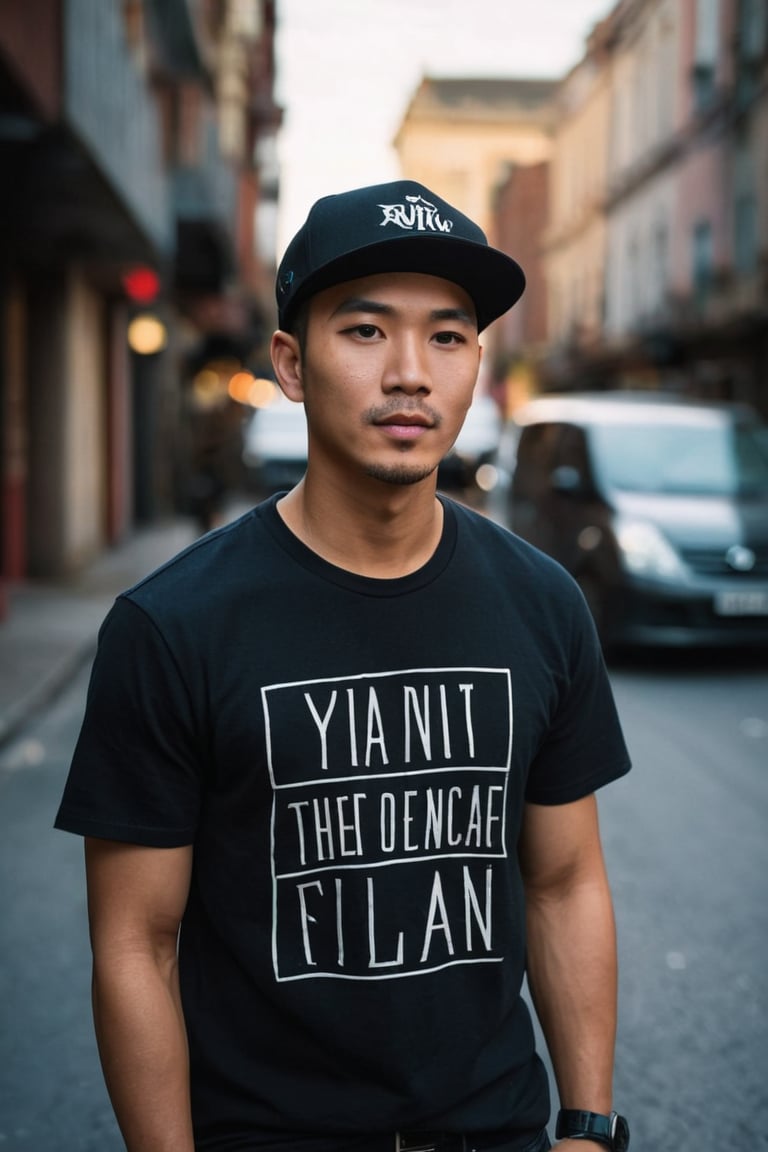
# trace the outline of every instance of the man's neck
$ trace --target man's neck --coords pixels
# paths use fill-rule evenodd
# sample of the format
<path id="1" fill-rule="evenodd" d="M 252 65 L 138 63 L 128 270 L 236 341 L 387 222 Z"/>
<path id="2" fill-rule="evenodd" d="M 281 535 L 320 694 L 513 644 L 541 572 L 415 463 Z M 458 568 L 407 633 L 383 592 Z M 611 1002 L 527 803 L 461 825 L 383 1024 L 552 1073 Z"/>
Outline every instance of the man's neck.
<path id="1" fill-rule="evenodd" d="M 334 565 L 363 576 L 385 579 L 402 577 L 422 567 L 434 553 L 441 538 L 443 523 L 443 509 L 436 497 L 434 477 L 408 486 L 384 485 L 378 481 L 362 485 L 357 492 L 337 491 L 325 484 L 320 491 L 308 477 L 278 503 L 279 514 L 290 531 L 315 553 Z"/>

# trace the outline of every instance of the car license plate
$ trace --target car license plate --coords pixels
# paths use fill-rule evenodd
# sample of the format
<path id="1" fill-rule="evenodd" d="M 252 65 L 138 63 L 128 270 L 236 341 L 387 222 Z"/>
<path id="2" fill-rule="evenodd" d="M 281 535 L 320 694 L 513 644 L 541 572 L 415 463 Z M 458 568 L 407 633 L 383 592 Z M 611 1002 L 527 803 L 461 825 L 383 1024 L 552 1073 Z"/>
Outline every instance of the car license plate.
<path id="1" fill-rule="evenodd" d="M 768 590 L 751 589 L 720 592 L 715 596 L 714 607 L 717 614 L 723 616 L 759 616 L 768 615 Z"/>

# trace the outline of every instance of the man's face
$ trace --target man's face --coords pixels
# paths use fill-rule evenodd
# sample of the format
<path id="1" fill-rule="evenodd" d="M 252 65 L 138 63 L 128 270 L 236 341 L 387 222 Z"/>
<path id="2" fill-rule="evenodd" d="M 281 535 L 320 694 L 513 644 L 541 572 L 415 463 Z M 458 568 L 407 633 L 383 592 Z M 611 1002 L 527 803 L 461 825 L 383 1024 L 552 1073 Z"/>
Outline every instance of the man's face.
<path id="1" fill-rule="evenodd" d="M 310 469 L 365 476 L 391 484 L 412 484 L 431 476 L 457 436 L 472 398 L 479 368 L 480 352 L 474 306 L 465 291 L 450 281 L 422 274 L 392 273 L 354 280 L 320 292 L 310 301 L 301 374 L 309 431 Z"/>

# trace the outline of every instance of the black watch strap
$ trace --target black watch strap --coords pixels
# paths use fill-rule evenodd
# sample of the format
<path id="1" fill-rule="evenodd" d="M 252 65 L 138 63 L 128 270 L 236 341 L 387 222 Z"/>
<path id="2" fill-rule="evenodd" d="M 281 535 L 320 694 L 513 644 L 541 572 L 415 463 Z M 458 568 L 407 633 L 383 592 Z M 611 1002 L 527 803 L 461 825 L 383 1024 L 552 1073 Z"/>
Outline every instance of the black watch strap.
<path id="1" fill-rule="evenodd" d="M 567 1138 L 589 1140 L 602 1144 L 613 1152 L 625 1152 L 629 1145 L 629 1130 L 626 1120 L 615 1112 L 605 1115 L 583 1110 L 561 1109 L 558 1114 L 556 1129 L 556 1139 Z"/>

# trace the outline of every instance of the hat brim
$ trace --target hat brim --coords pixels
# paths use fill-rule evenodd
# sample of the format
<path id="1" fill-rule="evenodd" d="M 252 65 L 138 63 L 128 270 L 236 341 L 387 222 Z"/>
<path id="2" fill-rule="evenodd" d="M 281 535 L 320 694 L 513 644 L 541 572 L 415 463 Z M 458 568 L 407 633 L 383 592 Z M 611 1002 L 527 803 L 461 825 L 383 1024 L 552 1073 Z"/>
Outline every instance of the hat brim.
<path id="1" fill-rule="evenodd" d="M 280 311 L 280 328 L 289 330 L 297 308 L 303 301 L 323 290 L 346 281 L 383 273 L 408 272 L 437 276 L 457 284 L 465 290 L 474 303 L 479 332 L 510 309 L 520 298 L 525 288 L 525 277 L 521 267 L 510 257 L 497 249 L 468 240 L 442 236 L 405 234 L 347 252 L 317 269 L 302 282 L 301 286 Z"/>

